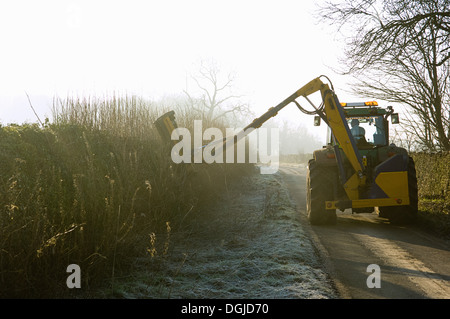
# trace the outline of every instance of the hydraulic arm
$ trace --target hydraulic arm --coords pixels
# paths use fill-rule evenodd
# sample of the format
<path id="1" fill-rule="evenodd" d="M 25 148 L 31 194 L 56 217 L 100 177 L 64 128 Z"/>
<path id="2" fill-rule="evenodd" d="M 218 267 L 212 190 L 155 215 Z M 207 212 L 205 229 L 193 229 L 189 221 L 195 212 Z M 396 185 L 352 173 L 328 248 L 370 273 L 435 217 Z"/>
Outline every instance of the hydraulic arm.
<path id="1" fill-rule="evenodd" d="M 244 128 L 242 132 L 234 137 L 237 142 L 237 136 L 244 137 L 253 128 L 258 128 L 265 122 L 276 115 L 282 109 L 293 101 L 301 111 L 308 114 L 318 114 L 330 127 L 339 145 L 335 145 L 335 153 L 341 181 L 348 196 L 351 200 L 359 198 L 358 188 L 366 184 L 366 177 L 364 173 L 364 166 L 355 141 L 346 122 L 344 114 L 337 97 L 328 84 L 322 82 L 321 77 L 317 77 L 302 87 L 275 107 L 270 108 L 268 111 Z M 341 148 L 348 159 L 355 172 L 352 176 L 347 177 L 343 167 L 343 161 L 340 155 L 339 147 Z M 322 98 L 322 107 L 316 107 L 308 97 L 319 91 Z M 295 100 L 300 97 L 304 97 L 314 108 L 314 111 L 307 111 Z"/>
<path id="2" fill-rule="evenodd" d="M 264 114 L 255 119 L 240 132 L 234 136 L 234 143 L 246 136 L 254 130 L 258 128 L 271 118 L 277 115 L 279 111 L 292 102 L 295 103 L 302 112 L 310 115 L 315 114 L 319 115 L 330 127 L 339 145 L 335 145 L 335 153 L 341 181 L 347 194 L 350 199 L 358 199 L 358 187 L 365 184 L 364 167 L 354 139 L 348 127 L 344 114 L 337 97 L 331 87 L 320 79 L 325 76 L 321 76 L 314 79 L 296 91 L 283 101 L 277 105 L 268 109 Z M 160 117 L 155 123 L 160 131 L 161 136 L 167 140 L 170 140 L 170 133 L 177 127 L 174 119 L 173 110 Z M 341 148 L 352 166 L 355 172 L 352 176 L 347 177 L 345 173 L 339 147 Z M 320 107 L 316 107 L 308 97 L 317 92 L 321 92 L 322 103 Z M 305 110 L 295 99 L 303 97 L 313 106 L 314 110 L 310 111 Z M 225 138 L 222 140 L 213 142 L 214 144 L 219 143 L 226 144 L 229 139 Z M 193 150 L 194 153 L 199 150 Z"/>

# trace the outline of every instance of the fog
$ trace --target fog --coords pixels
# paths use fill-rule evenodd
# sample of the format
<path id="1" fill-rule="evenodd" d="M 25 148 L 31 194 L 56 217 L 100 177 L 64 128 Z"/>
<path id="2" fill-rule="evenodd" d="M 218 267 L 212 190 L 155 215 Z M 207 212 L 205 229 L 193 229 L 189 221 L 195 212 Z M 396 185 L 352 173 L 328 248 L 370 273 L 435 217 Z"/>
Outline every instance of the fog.
<path id="1" fill-rule="evenodd" d="M 321 25 L 314 15 L 320 1 L 285 0 L 281 1 L 232 0 L 224 2 L 203 0 L 133 1 L 89 1 L 51 0 L 36 1 L 25 0 L 0 3 L 0 21 L 2 48 L 0 53 L 0 122 L 4 125 L 10 123 L 36 122 L 51 117 L 52 98 L 56 97 L 118 94 L 135 95 L 154 100 L 167 96 L 180 94 L 187 89 L 187 78 L 198 69 L 198 60 L 213 59 L 224 74 L 235 74 L 234 90 L 237 94 L 245 98 L 255 116 L 262 114 L 270 107 L 276 105 L 312 79 L 323 74 L 330 76 L 340 100 L 353 101 L 346 78 L 333 71 L 343 47 L 337 36 Z M 324 140 L 326 129 L 312 127 L 313 117 L 301 114 L 293 104 L 280 112 L 274 122 L 281 128 L 287 121 L 289 130 L 285 132 L 283 151 L 294 152 L 310 149 L 311 136 Z M 293 142 L 300 137 L 305 137 L 302 143 Z M 37 116 L 33 111 L 27 98 L 28 94 Z"/>

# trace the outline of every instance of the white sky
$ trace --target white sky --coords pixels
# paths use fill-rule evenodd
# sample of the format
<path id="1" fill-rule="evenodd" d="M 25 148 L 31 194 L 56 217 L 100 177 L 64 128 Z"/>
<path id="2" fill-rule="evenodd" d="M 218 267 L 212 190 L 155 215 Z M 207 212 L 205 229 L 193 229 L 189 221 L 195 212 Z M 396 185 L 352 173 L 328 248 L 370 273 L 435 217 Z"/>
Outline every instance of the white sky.
<path id="1" fill-rule="evenodd" d="M 154 98 L 164 95 L 181 93 L 186 86 L 186 76 L 201 59 L 214 59 L 224 73 L 233 72 L 236 77 L 235 90 L 246 96 L 256 114 L 260 114 L 283 100 L 300 87 L 321 74 L 329 75 L 342 102 L 349 98 L 346 80 L 334 73 L 329 67 L 337 67 L 337 58 L 341 55 L 339 44 L 333 34 L 315 21 L 313 14 L 318 1 L 306 0 L 229 0 L 225 1 L 207 0 L 177 0 L 69 1 L 65 0 L 43 1 L 19 1 L 1 1 L 0 9 L 0 122 L 37 122 L 24 93 L 30 94 L 33 105 L 41 118 L 51 117 L 50 104 L 44 101 L 56 95 L 65 96 L 69 94 L 95 94 L 107 92 L 133 93 Z M 289 105 L 279 116 L 294 123 L 306 121 L 313 123 L 313 117 L 301 114 L 294 105 Z"/>

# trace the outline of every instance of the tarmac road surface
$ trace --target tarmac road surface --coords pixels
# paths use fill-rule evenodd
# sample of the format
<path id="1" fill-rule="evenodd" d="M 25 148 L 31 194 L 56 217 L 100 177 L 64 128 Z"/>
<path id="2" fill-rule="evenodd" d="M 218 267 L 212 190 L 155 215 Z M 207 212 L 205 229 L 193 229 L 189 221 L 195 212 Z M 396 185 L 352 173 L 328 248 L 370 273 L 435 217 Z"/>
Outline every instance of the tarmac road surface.
<path id="1" fill-rule="evenodd" d="M 352 214 L 351 209 L 344 212 L 338 212 L 337 224 L 326 226 L 306 226 L 310 229 L 312 239 L 322 257 L 325 267 L 333 280 L 341 298 L 374 299 L 420 299 L 424 298 L 437 299 L 450 299 L 450 243 L 422 230 L 416 226 L 395 226 L 390 224 L 387 219 L 379 218 L 376 213 L 366 214 Z M 291 198 L 295 202 L 305 224 L 309 224 L 306 215 L 306 166 L 284 164 L 278 169 L 289 190 Z"/>

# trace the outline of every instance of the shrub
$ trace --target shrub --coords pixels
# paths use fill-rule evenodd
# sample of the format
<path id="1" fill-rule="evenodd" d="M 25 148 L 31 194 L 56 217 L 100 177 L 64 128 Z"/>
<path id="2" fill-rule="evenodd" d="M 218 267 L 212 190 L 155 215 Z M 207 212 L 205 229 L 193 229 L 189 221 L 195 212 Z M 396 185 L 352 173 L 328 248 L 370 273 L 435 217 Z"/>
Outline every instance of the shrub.
<path id="1" fill-rule="evenodd" d="M 440 199 L 450 203 L 450 152 L 443 153 L 432 154 L 424 153 L 418 153 L 412 154 L 416 165 L 419 191 L 419 197 L 422 199 Z"/>

